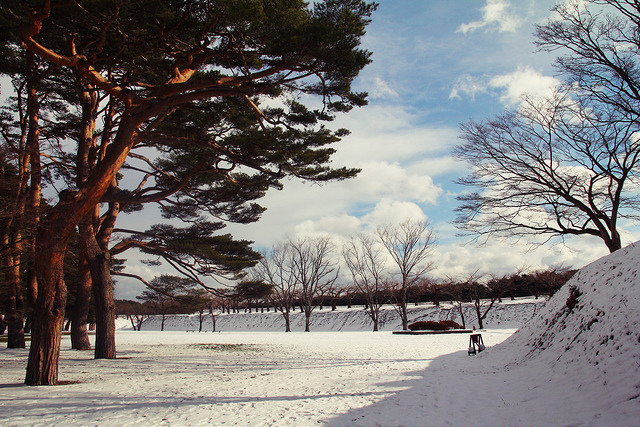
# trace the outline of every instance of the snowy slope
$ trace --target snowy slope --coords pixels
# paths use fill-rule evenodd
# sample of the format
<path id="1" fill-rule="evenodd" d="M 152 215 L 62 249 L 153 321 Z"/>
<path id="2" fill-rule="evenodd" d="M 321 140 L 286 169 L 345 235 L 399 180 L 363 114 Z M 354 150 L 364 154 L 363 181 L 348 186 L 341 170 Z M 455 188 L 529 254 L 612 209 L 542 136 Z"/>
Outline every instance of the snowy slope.
<path id="1" fill-rule="evenodd" d="M 335 311 L 326 308 L 314 311 L 311 318 L 311 331 L 368 331 L 372 329 L 372 322 L 362 306 L 349 309 L 340 307 Z M 532 298 L 498 303 L 491 309 L 484 323 L 487 328 L 519 328 L 537 313 L 545 303 L 544 299 L 536 300 Z M 216 331 L 284 331 L 284 320 L 281 314 L 272 312 L 223 314 L 216 317 Z M 439 308 L 430 304 L 409 307 L 409 323 L 420 320 L 441 320 L 450 319 L 462 324 L 457 309 L 448 304 L 442 304 Z M 165 331 L 199 330 L 199 315 L 185 315 L 167 316 L 165 320 Z M 401 319 L 392 307 L 386 306 L 380 311 L 379 329 L 388 331 L 401 329 Z M 291 313 L 291 330 L 303 332 L 305 323 L 304 315 L 298 311 Z M 144 321 L 142 331 L 159 331 L 161 327 L 161 316 L 154 316 Z M 464 308 L 467 327 L 477 326 L 476 314 L 472 306 L 467 304 Z M 204 314 L 203 331 L 212 331 L 211 316 Z M 124 329 L 131 329 L 131 323 L 121 318 L 117 325 Z"/>
<path id="2" fill-rule="evenodd" d="M 509 366 L 528 366 L 537 372 L 537 382 L 550 384 L 561 383 L 567 395 L 577 396 L 610 415 L 615 413 L 625 419 L 624 414 L 637 414 L 636 425 L 640 424 L 640 241 L 582 268 L 542 309 L 539 315 L 500 346 L 498 351 L 509 354 L 515 359 Z M 571 398 L 563 403 L 570 405 Z"/>
<path id="3" fill-rule="evenodd" d="M 440 356 L 432 361 L 428 368 L 399 383 L 406 389 L 365 408 L 356 408 L 334 419 L 333 425 L 367 426 L 374 425 L 480 425 L 515 426 L 640 426 L 640 278 L 638 274 L 640 263 L 640 243 L 636 243 L 583 268 L 545 305 L 533 319 L 501 344 L 487 346 L 487 350 L 474 357 L 469 357 L 462 351 Z"/>

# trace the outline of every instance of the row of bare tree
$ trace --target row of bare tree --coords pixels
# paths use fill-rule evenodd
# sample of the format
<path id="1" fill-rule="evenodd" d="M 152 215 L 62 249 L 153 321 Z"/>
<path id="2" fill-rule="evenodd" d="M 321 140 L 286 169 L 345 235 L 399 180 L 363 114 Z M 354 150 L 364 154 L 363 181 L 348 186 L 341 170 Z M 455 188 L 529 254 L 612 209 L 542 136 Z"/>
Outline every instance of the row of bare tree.
<path id="1" fill-rule="evenodd" d="M 146 291 L 136 301 L 116 300 L 116 311 L 118 315 L 127 316 L 135 330 L 140 330 L 143 321 L 152 315 L 161 315 L 161 330 L 164 330 L 165 317 L 170 314 L 199 313 L 199 330 L 202 332 L 204 317 L 211 316 L 215 332 L 217 316 L 224 313 L 251 312 L 255 308 L 255 312 L 281 312 L 284 318 L 286 331 L 290 331 L 289 315 L 297 310 L 307 315 L 305 298 L 298 291 L 291 295 L 289 311 L 283 305 L 282 294 L 263 282 L 253 281 L 241 283 L 232 290 L 221 291 L 218 295 L 199 292 L 198 288 L 182 282 L 185 286 L 171 287 L 180 281 L 177 277 L 163 276 L 154 281 L 158 288 Z M 463 279 L 438 281 L 422 279 L 407 288 L 407 304 L 415 304 L 428 302 L 438 306 L 446 300 L 459 317 L 463 327 L 467 327 L 468 321 L 465 307 L 472 306 L 476 316 L 476 326 L 484 328 L 484 321 L 491 309 L 504 298 L 513 299 L 524 296 L 550 296 L 567 282 L 576 270 L 554 269 L 527 273 L 518 272 L 501 276 L 490 276 L 470 275 Z M 312 309 L 328 307 L 335 311 L 338 306 L 364 308 L 370 316 L 374 331 L 378 331 L 380 310 L 383 305 L 390 304 L 401 314 L 403 293 L 401 285 L 397 282 L 381 276 L 378 282 L 354 284 L 340 288 L 335 282 L 329 286 L 321 286 L 311 303 Z M 310 326 L 307 317 L 306 327 Z"/>
<path id="2" fill-rule="evenodd" d="M 305 316 L 305 331 L 310 331 L 310 320 L 315 308 L 330 304 L 334 310 L 337 304 L 350 304 L 354 300 L 363 305 L 371 319 L 374 332 L 379 329 L 380 308 L 385 304 L 394 304 L 402 320 L 403 330 L 408 328 L 407 306 L 410 301 L 431 300 L 437 305 L 442 298 L 457 303 L 462 317 L 462 303 L 474 301 L 480 324 L 493 304 L 504 296 L 551 294 L 567 280 L 570 274 L 564 271 L 537 272 L 484 279 L 476 274 L 461 281 L 451 279 L 441 283 L 430 280 L 427 275 L 432 265 L 429 257 L 436 243 L 434 232 L 425 221 L 408 220 L 398 224 L 380 227 L 374 235 L 361 234 L 354 236 L 342 246 L 342 260 L 338 259 L 338 246 L 328 237 L 299 237 L 282 242 L 266 252 L 252 272 L 252 280 L 240 282 L 232 291 L 221 291 L 203 303 L 209 307 L 216 306 L 228 312 L 254 307 L 273 307 L 281 313 L 284 319 L 286 332 L 291 332 L 290 315 L 298 306 Z M 156 282 L 155 290 L 147 290 L 143 296 L 148 302 L 155 295 L 162 299 L 172 296 L 174 291 Z M 340 276 L 340 266 L 343 259 L 350 276 Z M 482 313 L 483 301 L 489 299 L 489 304 Z"/>

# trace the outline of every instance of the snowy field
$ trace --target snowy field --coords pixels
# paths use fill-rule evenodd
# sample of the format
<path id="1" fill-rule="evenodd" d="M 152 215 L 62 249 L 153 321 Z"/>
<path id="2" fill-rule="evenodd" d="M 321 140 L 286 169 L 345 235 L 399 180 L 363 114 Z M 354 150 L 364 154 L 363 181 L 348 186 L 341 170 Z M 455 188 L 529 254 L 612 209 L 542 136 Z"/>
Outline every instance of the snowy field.
<path id="1" fill-rule="evenodd" d="M 640 426 L 640 244 L 627 247 L 582 269 L 543 307 L 536 307 L 532 318 L 516 334 L 506 315 L 514 306 L 499 309 L 483 335 L 487 350 L 474 357 L 467 356 L 468 335 L 403 336 L 389 332 L 350 331 L 344 314 L 334 314 L 346 328 L 339 332 L 284 332 L 227 330 L 220 333 L 189 333 L 182 331 L 117 331 L 118 360 L 92 360 L 92 353 L 72 351 L 67 337 L 63 340 L 59 378 L 70 383 L 55 387 L 29 387 L 22 385 L 28 351 L 0 349 L 0 426 L 66 426 L 85 425 L 108 426 L 379 426 L 495 425 L 500 426 Z M 178 319 L 173 327 L 183 327 L 188 319 Z M 326 319 L 320 323 L 326 327 L 331 323 Z"/>
<path id="2" fill-rule="evenodd" d="M 424 411 L 426 403 L 444 411 L 437 419 L 426 417 L 418 424 L 442 423 L 448 420 L 459 423 L 463 421 L 458 405 L 451 401 L 449 385 L 465 381 L 469 369 L 482 369 L 482 359 L 467 356 L 468 335 L 412 336 L 393 335 L 389 332 L 327 332 L 305 333 L 259 332 L 207 333 L 118 331 L 119 360 L 93 361 L 91 352 L 71 351 L 69 342 L 65 340 L 61 363 L 60 379 L 80 382 L 52 388 L 22 386 L 27 351 L 2 350 L 0 425 L 60 425 L 158 426 L 163 425 L 229 425 L 249 426 L 372 425 L 383 412 L 383 423 L 402 423 L 405 407 L 397 403 L 399 394 L 415 388 L 416 382 L 426 381 L 427 387 L 418 394 L 427 398 L 431 394 L 437 400 L 418 402 L 417 410 Z M 485 343 L 492 345 L 504 340 L 513 330 L 484 332 Z M 443 362 L 456 367 L 441 370 Z"/>

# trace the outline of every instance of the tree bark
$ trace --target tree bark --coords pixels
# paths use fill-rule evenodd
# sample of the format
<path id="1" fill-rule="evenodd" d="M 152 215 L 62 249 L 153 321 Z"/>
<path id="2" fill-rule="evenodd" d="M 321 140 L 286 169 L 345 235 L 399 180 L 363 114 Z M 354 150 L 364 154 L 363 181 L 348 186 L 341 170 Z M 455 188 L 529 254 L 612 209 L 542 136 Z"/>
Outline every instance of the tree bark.
<path id="1" fill-rule="evenodd" d="M 79 268 L 79 278 L 76 289 L 76 301 L 73 313 L 71 328 L 71 343 L 73 349 L 82 350 L 91 350 L 91 345 L 87 329 L 88 315 L 90 306 L 92 281 L 89 266 L 85 256 L 80 253 Z"/>
<path id="2" fill-rule="evenodd" d="M 48 237 L 46 231 L 41 230 L 38 241 L 52 241 L 50 245 L 39 244 L 38 257 L 36 261 L 39 287 L 33 319 L 30 350 L 26 373 L 25 384 L 30 385 L 58 385 L 58 365 L 61 335 L 64 319 L 67 291 L 63 278 L 64 249 L 67 241 Z"/>
<path id="3" fill-rule="evenodd" d="M 19 270 L 19 265 L 20 255 L 8 255 L 5 259 L 5 286 L 6 290 L 5 301 L 5 322 L 7 326 L 8 339 L 7 344 L 7 348 L 25 348 L 24 325 L 24 307 L 21 289 Z"/>
<path id="4" fill-rule="evenodd" d="M 408 330 L 408 323 L 407 300 L 407 287 L 406 280 L 407 279 L 403 278 L 402 293 L 402 298 L 401 302 L 402 306 L 401 308 L 402 326 L 403 330 Z"/>
<path id="5" fill-rule="evenodd" d="M 287 307 L 282 311 L 285 322 L 285 332 L 291 332 L 290 323 L 290 311 L 289 307 Z"/>
<path id="6" fill-rule="evenodd" d="M 94 292 L 96 313 L 95 359 L 116 359 L 115 327 L 115 308 L 113 286 L 110 271 L 111 262 L 109 252 L 100 250 L 92 245 L 93 247 L 89 261 L 94 288 Z"/>
<path id="7" fill-rule="evenodd" d="M 311 310 L 306 308 L 305 308 L 304 314 L 305 312 L 305 332 L 310 332 L 310 324 Z"/>

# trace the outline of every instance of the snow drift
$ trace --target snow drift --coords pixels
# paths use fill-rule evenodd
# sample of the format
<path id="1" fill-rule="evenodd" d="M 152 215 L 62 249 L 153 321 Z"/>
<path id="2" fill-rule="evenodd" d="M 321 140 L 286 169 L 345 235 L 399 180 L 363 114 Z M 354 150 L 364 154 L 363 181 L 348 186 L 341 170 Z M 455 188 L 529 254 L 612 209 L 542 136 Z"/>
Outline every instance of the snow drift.
<path id="1" fill-rule="evenodd" d="M 582 269 L 542 307 L 536 316 L 501 344 L 490 346 L 477 356 L 469 357 L 462 351 L 436 357 L 425 371 L 411 373 L 412 378 L 399 382 L 406 389 L 368 407 L 354 409 L 334 419 L 330 425 L 487 425 L 506 426 L 521 425 L 640 426 L 640 284 L 637 276 L 640 263 L 640 242 L 598 260 Z"/>
<path id="2" fill-rule="evenodd" d="M 532 365 L 537 366 L 538 376 L 536 383 L 561 383 L 566 395 L 579 398 L 602 410 L 604 424 L 608 420 L 615 424 L 616 419 L 640 421 L 640 241 L 583 267 L 558 293 L 547 302 L 538 315 L 496 349 L 509 354 L 515 359 L 508 367 Z M 567 407 L 573 404 L 583 406 L 578 402 L 558 396 Z"/>
<path id="3" fill-rule="evenodd" d="M 509 350 L 521 360 L 541 358 L 553 365 L 554 369 L 570 372 L 572 366 L 589 367 L 589 379 L 602 382 L 605 386 L 611 376 L 621 377 L 617 387 L 626 382 L 634 389 L 628 397 L 637 399 L 640 392 L 640 375 L 629 375 L 633 373 L 640 373 L 640 241 L 598 260 L 578 271 L 557 294 L 552 297 L 536 316 L 502 345 L 504 350 Z"/>

